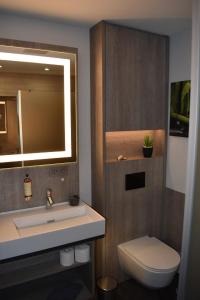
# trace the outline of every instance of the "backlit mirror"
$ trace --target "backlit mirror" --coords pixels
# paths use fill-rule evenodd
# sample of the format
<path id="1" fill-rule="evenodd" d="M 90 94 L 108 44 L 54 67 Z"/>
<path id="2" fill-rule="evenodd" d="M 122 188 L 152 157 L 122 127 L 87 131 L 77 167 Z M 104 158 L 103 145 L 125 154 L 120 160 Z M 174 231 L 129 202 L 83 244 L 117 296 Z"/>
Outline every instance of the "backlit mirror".
<path id="1" fill-rule="evenodd" d="M 58 163 L 76 160 L 76 53 L 64 51 L 53 51 L 44 46 L 40 49 L 2 45 L 0 47 L 0 168 Z"/>

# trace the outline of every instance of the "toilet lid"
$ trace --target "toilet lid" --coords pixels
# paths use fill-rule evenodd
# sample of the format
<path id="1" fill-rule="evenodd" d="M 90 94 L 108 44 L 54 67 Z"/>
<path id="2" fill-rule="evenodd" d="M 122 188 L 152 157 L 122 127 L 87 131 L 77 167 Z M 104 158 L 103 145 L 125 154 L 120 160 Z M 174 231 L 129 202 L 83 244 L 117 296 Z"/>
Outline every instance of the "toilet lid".
<path id="1" fill-rule="evenodd" d="M 118 246 L 145 266 L 151 269 L 155 270 L 164 271 L 168 271 L 174 269 L 176 269 L 180 262 L 180 257 L 178 253 L 173 249 L 154 237 L 144 236 L 146 237 L 139 238 L 120 245 Z"/>

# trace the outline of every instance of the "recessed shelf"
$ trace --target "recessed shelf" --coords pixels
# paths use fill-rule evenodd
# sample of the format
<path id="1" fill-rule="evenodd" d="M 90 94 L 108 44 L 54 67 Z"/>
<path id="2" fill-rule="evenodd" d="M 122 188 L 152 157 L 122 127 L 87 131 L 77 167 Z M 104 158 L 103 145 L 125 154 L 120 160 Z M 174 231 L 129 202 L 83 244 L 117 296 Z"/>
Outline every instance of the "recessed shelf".
<path id="1" fill-rule="evenodd" d="M 31 266 L 25 267 L 11 272 L 5 273 L 0 275 L 0 289 L 6 288 L 12 286 L 24 283 L 33 280 L 61 272 L 65 271 L 85 265 L 87 263 L 76 263 L 69 267 L 64 267 L 59 264 L 59 262 L 54 262 L 50 261 L 48 262 L 42 263 Z"/>
<path id="2" fill-rule="evenodd" d="M 78 263 L 76 262 L 72 265 L 68 267 L 63 267 L 65 266 L 60 265 L 59 252 L 61 250 L 51 250 L 47 252 L 26 257 L 23 257 L 13 261 L 13 260 L 6 262 L 2 262 L 0 265 L 0 290 L 12 286 L 17 285 L 37 279 L 45 277 L 51 275 L 76 268 L 78 268 L 92 263 L 91 260 L 85 263 Z"/>
<path id="3" fill-rule="evenodd" d="M 163 157 L 164 152 L 164 148 L 165 130 L 139 130 L 137 131 L 128 131 L 110 132 L 106 132 L 106 163 L 118 163 L 143 160 L 154 159 Z M 146 158 L 143 156 L 142 149 L 144 138 L 147 134 L 153 138 L 153 156 L 150 158 Z M 126 160 L 117 160 L 118 155 L 122 155 L 128 158 Z"/>
<path id="4" fill-rule="evenodd" d="M 107 160 L 106 163 L 122 163 L 138 160 L 138 161 L 141 160 L 154 160 L 159 158 L 159 159 L 163 157 L 162 155 L 153 156 L 149 158 L 147 158 L 141 155 L 142 156 L 138 156 L 128 157 L 127 160 L 123 160 L 111 159 Z"/>
<path id="5" fill-rule="evenodd" d="M 106 162 L 112 162 L 116 161 L 118 162 L 117 158 L 120 154 L 128 158 L 128 160 L 136 160 L 147 159 L 143 157 L 142 149 L 144 141 L 144 138 L 147 134 L 153 138 L 153 157 L 158 157 L 163 156 L 164 152 L 165 130 L 139 130 L 137 131 L 128 131 L 110 132 L 106 132 Z"/>

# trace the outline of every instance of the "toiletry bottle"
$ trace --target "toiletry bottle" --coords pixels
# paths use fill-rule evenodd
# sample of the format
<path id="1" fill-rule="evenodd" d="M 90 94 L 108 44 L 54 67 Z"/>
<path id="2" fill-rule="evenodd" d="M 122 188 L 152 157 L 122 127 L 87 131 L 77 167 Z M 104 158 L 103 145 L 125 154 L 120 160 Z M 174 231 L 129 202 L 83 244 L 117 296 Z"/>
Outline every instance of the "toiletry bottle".
<path id="1" fill-rule="evenodd" d="M 32 181 L 27 173 L 26 176 L 24 180 L 24 193 L 25 201 L 30 201 L 32 196 Z"/>

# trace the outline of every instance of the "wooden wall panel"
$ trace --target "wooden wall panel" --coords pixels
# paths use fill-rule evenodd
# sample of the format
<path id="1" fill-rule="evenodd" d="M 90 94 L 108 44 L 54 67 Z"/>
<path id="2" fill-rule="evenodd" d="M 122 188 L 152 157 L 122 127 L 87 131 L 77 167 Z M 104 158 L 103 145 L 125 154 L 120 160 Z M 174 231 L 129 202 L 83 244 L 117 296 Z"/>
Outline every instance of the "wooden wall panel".
<path id="1" fill-rule="evenodd" d="M 20 149 L 20 145 L 18 133 L 18 126 L 16 126 L 17 122 L 17 114 L 16 97 L 2 97 L 1 99 L 6 102 L 6 113 L 7 119 L 6 117 L 7 133 L 5 134 L 0 134 L 0 155 L 9 154 L 14 154 L 19 153 Z"/>
<path id="2" fill-rule="evenodd" d="M 162 216 L 162 234 L 161 236 L 162 240 L 179 252 L 181 252 L 182 237 L 183 225 L 184 210 L 185 198 L 185 194 L 166 188 L 165 191 L 164 203 L 163 207 Z"/>
<path id="3" fill-rule="evenodd" d="M 16 96 L 18 90 L 26 90 L 43 91 L 54 92 L 58 91 L 59 92 L 63 90 L 63 76 L 52 75 L 48 75 L 44 74 L 45 75 L 35 74 L 29 74 L 9 73 L 4 72 L 0 73 L 0 95 L 3 96 Z"/>
<path id="4" fill-rule="evenodd" d="M 107 172 L 106 180 L 107 182 L 106 201 L 107 219 L 106 218 L 107 226 L 105 241 L 106 247 L 106 273 L 121 280 L 121 271 L 119 267 L 117 253 L 117 245 L 126 241 L 145 235 L 151 235 L 160 238 L 161 224 L 161 214 L 163 195 L 163 158 L 161 157 L 143 160 L 127 161 L 112 163 L 108 163 L 106 168 Z M 136 172 L 145 172 L 146 176 L 146 187 L 127 191 L 125 189 L 125 174 L 135 173 Z"/>
<path id="5" fill-rule="evenodd" d="M 168 89 L 168 38 L 163 36 L 115 25 L 106 24 L 106 41 L 107 45 L 106 60 L 106 79 L 108 86 L 106 96 L 106 131 L 134 130 L 151 129 L 160 129 L 165 128 L 166 122 L 166 97 Z"/>
<path id="6" fill-rule="evenodd" d="M 103 23 L 96 29 L 91 29 L 91 46 L 90 50 L 91 56 L 91 132 L 92 162 L 92 185 L 93 205 L 99 212 L 105 216 L 104 183 L 104 142 L 105 136 L 104 129 L 104 96 L 105 90 L 104 77 L 104 73 L 105 57 L 104 59 L 105 43 L 104 41 L 105 37 L 105 27 Z"/>
<path id="7" fill-rule="evenodd" d="M 92 159 L 92 192 L 93 206 L 98 212 L 104 216 L 106 216 L 105 203 L 105 181 L 104 170 L 105 150 L 104 152 L 105 144 L 104 119 L 104 113 L 105 75 L 104 71 L 105 67 L 105 24 L 101 23 L 96 29 L 92 28 L 90 32 L 90 36 L 91 74 L 91 137 Z M 96 244 L 96 274 L 98 278 L 104 273 L 105 263 L 105 244 L 103 240 L 98 240 Z"/>
<path id="8" fill-rule="evenodd" d="M 117 245 L 128 240 L 147 234 L 155 236 L 159 238 L 161 234 L 161 215 L 163 196 L 163 188 L 165 168 L 165 137 L 167 106 L 167 92 L 168 86 L 167 82 L 168 68 L 168 38 L 161 36 L 102 22 L 91 28 L 91 116 L 92 138 L 92 188 L 93 206 L 106 217 L 106 233 L 104 238 L 97 242 L 96 253 L 97 262 L 96 269 L 97 277 L 108 275 L 122 281 L 125 277 L 119 266 L 117 252 Z M 155 157 L 144 159 L 141 154 L 140 144 L 143 138 L 137 136 L 130 139 L 129 132 L 124 143 L 124 133 L 120 133 L 122 138 L 110 136 L 112 131 L 151 130 L 153 129 L 164 129 L 156 140 Z M 126 191 L 124 186 L 125 174 L 146 171 L 146 188 Z M 128 161 L 115 162 L 115 156 L 124 149 L 128 152 L 119 154 L 130 156 Z M 131 153 L 131 147 L 133 147 L 133 157 Z"/>

